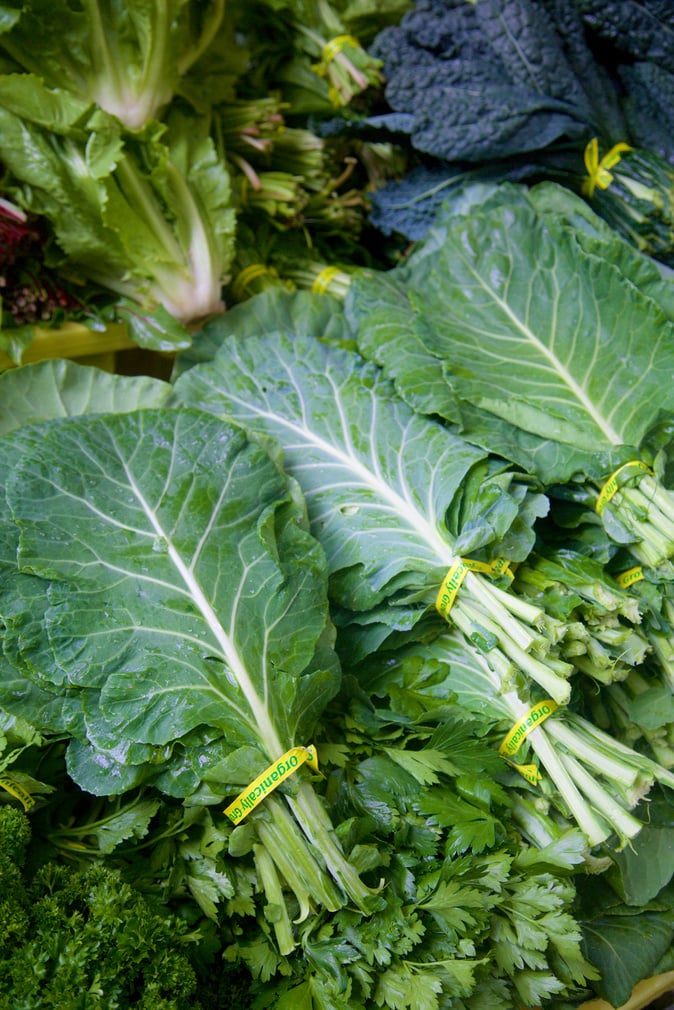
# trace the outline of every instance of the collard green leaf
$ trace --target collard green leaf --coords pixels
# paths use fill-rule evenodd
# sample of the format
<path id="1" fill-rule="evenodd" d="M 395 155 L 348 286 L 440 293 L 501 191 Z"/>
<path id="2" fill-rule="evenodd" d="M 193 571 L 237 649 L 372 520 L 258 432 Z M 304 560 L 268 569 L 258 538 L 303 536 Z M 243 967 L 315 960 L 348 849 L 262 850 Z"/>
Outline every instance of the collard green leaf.
<path id="1" fill-rule="evenodd" d="M 418 318 L 407 294 L 407 280 L 408 268 L 412 278 L 418 261 L 416 255 L 410 259 L 408 266 L 392 273 L 371 273 L 364 271 L 353 278 L 345 303 L 345 313 L 358 337 L 359 350 L 367 359 L 375 361 L 395 384 L 397 392 L 416 411 L 430 415 L 436 414 L 449 420 L 459 420 L 458 406 L 446 382 L 441 361 L 425 345 L 417 332 Z"/>
<path id="2" fill-rule="evenodd" d="M 669 883 L 674 873 L 674 832 L 672 828 L 646 824 L 632 846 L 614 854 L 615 866 L 610 875 L 614 886 L 628 905 L 645 906 Z"/>
<path id="3" fill-rule="evenodd" d="M 323 552 L 303 530 L 302 507 L 289 495 L 286 480 L 264 451 L 248 442 L 242 432 L 205 413 L 152 410 L 67 420 L 52 426 L 29 455 L 16 460 L 5 491 L 20 537 L 18 569 L 48 585 L 43 622 L 51 663 L 44 666 L 45 676 L 69 685 L 69 693 L 82 699 L 93 738 L 117 732 L 120 742 L 161 747 L 197 731 L 225 737 L 231 749 L 251 744 L 272 760 L 295 742 L 303 742 L 320 710 L 337 686 L 333 653 L 322 645 L 327 613 Z M 9 586 L 1 604 L 21 609 L 21 601 Z M 94 691 L 92 707 L 86 705 L 87 691 Z"/>
<path id="4" fill-rule="evenodd" d="M 620 454 L 640 444 L 661 413 L 674 409 L 671 378 L 674 373 L 674 328 L 657 303 L 634 286 L 608 259 L 582 249 L 571 230 L 549 216 L 536 213 L 515 187 L 505 187 L 499 199 L 488 199 L 464 217 L 441 220 L 439 234 L 429 252 L 401 271 L 400 283 L 418 318 L 411 327 L 408 313 L 397 327 L 389 314 L 398 354 L 394 363 L 389 355 L 384 366 L 395 375 L 397 389 L 416 392 L 415 365 L 410 366 L 410 383 L 402 357 L 408 353 L 416 363 L 420 344 L 443 365 L 446 385 L 454 397 L 455 409 L 443 412 L 452 421 L 459 411 L 462 431 L 471 439 L 535 468 L 542 480 L 562 482 L 580 471 L 601 476 L 608 462 L 624 461 Z M 381 344 L 369 329 L 369 310 L 356 320 L 357 306 L 350 311 L 364 354 L 384 360 L 386 351 L 373 352 L 372 343 Z M 366 276 L 358 280 L 358 300 L 367 309 Z"/>
<path id="5" fill-rule="evenodd" d="M 157 407 L 165 405 L 172 391 L 167 383 L 145 376 L 125 376 L 108 373 L 69 361 L 59 359 L 45 361 L 0 373 L 0 397 L 2 401 L 2 412 L 0 416 L 0 435 L 38 421 L 88 413 L 121 413 L 141 407 Z"/>
<path id="6" fill-rule="evenodd" d="M 448 381 L 458 398 L 465 399 L 532 433 L 593 451 L 598 445 L 638 444 L 662 408 L 671 410 L 674 400 L 669 386 L 661 378 L 674 372 L 674 331 L 659 311 L 637 291 L 627 286 L 608 262 L 588 257 L 582 259 L 567 233 L 524 208 L 507 208 L 473 217 L 451 230 L 432 270 L 428 262 L 423 290 L 417 287 L 411 298 L 425 323 L 422 338 L 446 363 Z"/>
<path id="7" fill-rule="evenodd" d="M 186 401 L 226 415 L 255 433 L 276 439 L 283 446 L 283 466 L 301 483 L 313 527 L 328 555 L 336 601 L 353 610 L 366 610 L 398 590 L 428 592 L 437 586 L 451 560 L 462 549 L 460 537 L 452 544 L 445 523 L 446 511 L 470 468 L 483 457 L 480 451 L 453 436 L 440 425 L 414 415 L 392 392 L 377 370 L 353 354 L 312 340 L 273 334 L 266 338 L 228 339 L 212 363 L 194 367 L 176 382 L 176 393 Z"/>
<path id="8" fill-rule="evenodd" d="M 610 915 L 583 924 L 583 946 L 589 959 L 599 972 L 602 979 L 594 984 L 598 994 L 613 1006 L 620 1007 L 629 999 L 634 986 L 652 973 L 665 953 L 670 947 L 674 933 L 670 914 L 665 915 L 647 912 L 640 915 Z"/>
<path id="9" fill-rule="evenodd" d="M 243 338 L 273 331 L 293 336 L 310 336 L 336 343 L 347 342 L 353 339 L 341 309 L 340 303 L 330 295 L 324 295 L 319 299 L 306 292 L 299 291 L 290 295 L 264 291 L 253 298 L 248 299 L 245 303 L 228 308 L 226 316 L 206 323 L 194 336 L 191 346 L 180 353 L 175 363 L 172 378 L 176 378 L 195 364 L 212 360 L 224 341 L 231 333 Z"/>

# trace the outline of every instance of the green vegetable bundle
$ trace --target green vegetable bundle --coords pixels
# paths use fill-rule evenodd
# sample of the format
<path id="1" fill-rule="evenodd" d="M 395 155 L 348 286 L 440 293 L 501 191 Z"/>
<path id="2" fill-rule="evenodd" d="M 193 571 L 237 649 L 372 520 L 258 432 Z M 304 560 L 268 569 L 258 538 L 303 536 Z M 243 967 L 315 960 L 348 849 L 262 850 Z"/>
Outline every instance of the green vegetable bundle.
<path id="1" fill-rule="evenodd" d="M 579 673 L 560 653 L 608 611 L 608 592 L 568 620 L 527 599 L 493 563 L 504 557 L 528 564 L 549 503 L 529 477 L 405 405 L 378 369 L 358 356 L 340 304 L 326 296 L 274 294 L 253 298 L 205 328 L 182 361 L 173 387 L 150 379 L 127 379 L 57 362 L 19 369 L 2 377 L 5 496 L 0 601 L 3 628 L 0 708 L 6 712 L 3 778 L 7 802 L 33 801 L 32 821 L 57 859 L 102 860 L 138 890 L 161 895 L 167 912 L 178 908 L 194 932 L 197 977 L 219 948 L 229 966 L 246 971 L 255 1005 L 281 1010 L 311 1000 L 339 1010 L 495 1005 L 508 1008 L 584 998 L 587 982 L 606 987 L 581 951 L 600 916 L 615 925 L 610 895 L 596 904 L 585 933 L 577 921 L 584 869 L 619 872 L 621 840 L 650 852 L 665 824 L 669 774 L 564 701 Z M 323 779 L 303 766 L 234 825 L 224 811 L 291 748 L 316 750 Z M 491 573 L 468 571 L 445 621 L 435 607 L 447 570 L 461 559 L 481 562 Z M 674 927 L 655 899 L 667 882 L 665 866 L 641 903 L 670 940 Z M 564 691 L 560 706 L 531 733 L 519 731 L 551 696 L 547 689 Z M 664 797 L 655 835 L 634 805 L 649 788 L 654 810 Z M 609 951 L 595 945 L 592 956 L 612 978 Z M 509 754 L 502 745 L 518 731 L 522 747 Z M 326 587 L 344 672 L 340 679 Z M 621 983 L 598 991 L 623 996 L 627 981 Z M 65 748 L 65 768 L 53 762 Z"/>
<path id="2" fill-rule="evenodd" d="M 2 440 L 7 505 L 16 478 L 17 505 L 3 521 L 3 708 L 26 719 L 41 732 L 69 736 L 68 766 L 71 777 L 90 793 L 110 796 L 152 782 L 172 796 L 194 795 L 201 787 L 209 803 L 244 790 L 263 772 L 275 780 L 287 751 L 305 751 L 317 716 L 339 685 L 338 663 L 331 648 L 322 553 L 303 530 L 303 506 L 271 459 L 237 430 L 204 414 L 158 408 L 112 415 L 66 418 L 47 427 L 22 427 Z M 260 823 L 259 860 L 265 864 L 267 890 L 275 895 L 281 871 L 305 917 L 312 903 L 334 909 L 342 905 L 341 889 L 357 907 L 368 907 L 373 899 L 343 855 L 331 825 L 303 772 L 290 784 L 286 803 L 270 797 Z M 268 897 L 280 907 L 275 927 L 282 951 L 295 946 L 290 917 L 281 898 Z M 50 467 L 58 454 L 64 460 L 54 485 Z M 45 494 L 37 515 L 30 504 Z M 299 764 L 295 752 L 284 763 Z"/>
<path id="3" fill-rule="evenodd" d="M 178 403 L 168 386 L 152 380 L 122 378 L 60 362 L 19 369 L 0 379 L 7 407 L 1 445 L 8 511 L 2 526 L 2 710 L 16 713 L 5 721 L 4 796 L 11 803 L 23 796 L 36 827 L 57 859 L 102 860 L 138 891 L 161 895 L 165 915 L 179 909 L 209 966 L 214 948 L 250 974 L 250 994 L 260 1006 L 282 1008 L 312 998 L 337 1008 L 438 1006 L 453 998 L 472 1008 L 495 998 L 506 1008 L 578 990 L 597 973 L 582 955 L 569 877 L 582 859 L 586 840 L 566 824 L 553 832 L 544 851 L 506 828 L 510 796 L 496 781 L 504 764 L 476 721 L 459 708 L 412 721 L 378 708 L 364 686 L 349 684 L 338 699 L 339 676 L 327 614 L 324 555 L 307 532 L 299 490 L 264 450 L 228 422 Z M 238 794 L 250 799 L 253 779 L 288 746 L 303 749 L 313 736 L 327 782 L 298 770 L 234 826 L 222 811 Z M 523 508 L 517 494 L 504 504 L 503 528 L 515 527 Z M 479 450 L 467 449 L 462 467 L 471 469 L 483 459 Z M 66 749 L 67 776 L 48 748 Z M 195 959 L 197 978 L 214 972 Z M 82 958 L 78 978 L 87 978 L 91 965 Z M 485 517 L 478 538 L 494 536 Z M 104 1000 L 113 992 L 107 979 L 100 982 Z M 46 972 L 59 984 L 55 966 L 47 959 Z M 42 875 L 27 884 L 38 895 Z"/>
<path id="4" fill-rule="evenodd" d="M 394 136 L 408 156 L 408 172 L 374 196 L 373 221 L 388 235 L 396 234 L 415 239 L 424 237 L 445 195 L 468 177 L 484 181 L 555 180 L 584 195 L 592 207 L 635 246 L 671 266 L 673 253 L 672 96 L 674 92 L 674 49 L 671 44 L 674 23 L 670 7 L 657 1 L 598 4 L 592 0 L 451 0 L 419 0 L 398 25 L 386 27 L 375 39 L 370 51 L 383 61 L 388 110 L 362 120 L 363 136 Z"/>

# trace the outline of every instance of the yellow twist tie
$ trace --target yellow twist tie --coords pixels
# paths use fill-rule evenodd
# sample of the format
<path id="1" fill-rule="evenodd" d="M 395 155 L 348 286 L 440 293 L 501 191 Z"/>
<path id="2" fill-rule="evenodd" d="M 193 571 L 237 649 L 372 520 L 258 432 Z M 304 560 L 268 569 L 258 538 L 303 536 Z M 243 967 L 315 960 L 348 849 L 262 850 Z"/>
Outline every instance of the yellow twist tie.
<path id="1" fill-rule="evenodd" d="M 324 45 L 321 54 L 321 63 L 326 65 L 330 63 L 346 45 L 356 48 L 360 48 L 360 44 L 357 39 L 350 35 L 344 34 L 335 37 Z"/>
<path id="2" fill-rule="evenodd" d="M 311 745 L 306 747 L 301 746 L 290 749 L 264 771 L 248 786 L 239 795 L 224 811 L 234 824 L 239 824 L 268 794 L 272 792 L 286 779 L 306 763 L 318 773 L 318 758 L 315 748 Z"/>
<path id="3" fill-rule="evenodd" d="M 340 268 L 333 266 L 329 266 L 322 269 L 316 277 L 312 285 L 311 292 L 317 294 L 325 294 L 332 280 L 340 273 Z"/>
<path id="4" fill-rule="evenodd" d="M 635 566 L 616 576 L 616 581 L 621 588 L 625 589 L 635 583 L 644 579 L 643 569 L 639 566 Z"/>
<path id="5" fill-rule="evenodd" d="M 653 472 L 644 462 L 637 460 L 628 462 L 617 469 L 606 481 L 600 491 L 595 507 L 597 514 L 601 516 L 604 510 L 621 486 L 618 480 L 619 475 L 628 470 L 635 471 L 628 476 L 645 475 Z"/>
<path id="6" fill-rule="evenodd" d="M 499 747 L 499 754 L 528 781 L 533 785 L 537 785 L 542 777 L 539 770 L 535 764 L 518 764 L 510 759 L 519 749 L 527 736 L 557 710 L 557 703 L 551 699 L 547 699 L 533 705 L 510 730 Z"/>
<path id="7" fill-rule="evenodd" d="M 471 571 L 494 577 L 503 574 L 513 577 L 510 571 L 510 563 L 507 559 L 499 558 L 487 563 L 467 558 L 460 558 L 451 566 L 443 580 L 440 590 L 436 599 L 436 608 L 441 616 L 447 617 L 454 603 L 457 594 L 467 573 Z"/>
<path id="8" fill-rule="evenodd" d="M 8 776 L 0 777 L 0 786 L 7 792 L 19 799 L 25 811 L 28 812 L 35 804 L 34 798 L 18 783 L 12 778 Z"/>
<path id="9" fill-rule="evenodd" d="M 585 196 L 592 198 L 596 187 L 607 189 L 613 180 L 610 169 L 619 163 L 622 153 L 633 149 L 629 144 L 621 142 L 615 145 L 599 160 L 598 138 L 593 138 L 587 145 L 584 152 L 584 162 L 588 174 L 582 182 L 581 191 Z"/>

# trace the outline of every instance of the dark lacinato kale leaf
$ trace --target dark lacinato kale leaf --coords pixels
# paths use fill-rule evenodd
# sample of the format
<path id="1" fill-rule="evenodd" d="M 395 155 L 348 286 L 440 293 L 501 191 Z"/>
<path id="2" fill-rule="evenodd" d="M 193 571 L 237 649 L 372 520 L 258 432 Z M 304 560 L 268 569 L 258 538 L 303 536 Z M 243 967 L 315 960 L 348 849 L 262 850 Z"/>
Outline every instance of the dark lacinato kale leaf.
<path id="1" fill-rule="evenodd" d="M 424 238 L 438 218 L 443 202 L 459 188 L 470 183 L 497 181 L 522 182 L 535 181 L 540 177 L 541 167 L 535 160 L 526 157 L 519 159 L 512 159 L 477 166 L 443 162 L 415 166 L 401 180 L 392 180 L 371 195 L 371 223 L 385 235 L 400 234 L 414 242 Z"/>
<path id="2" fill-rule="evenodd" d="M 464 173 L 460 167 L 439 164 L 431 167 L 418 165 L 400 180 L 390 182 L 374 193 L 371 198 L 371 223 L 385 235 L 401 234 L 414 241 L 422 239 L 432 225 L 447 194 L 448 189 L 464 178 Z"/>
<path id="3" fill-rule="evenodd" d="M 418 0 L 413 9 L 404 16 L 401 22 L 402 31 L 396 26 L 391 26 L 378 34 L 373 48 L 380 58 L 387 59 L 390 49 L 405 45 L 405 40 L 409 38 L 415 47 L 421 47 L 449 59 L 461 57 L 468 47 L 472 56 L 487 56 L 491 47 L 480 34 L 475 18 L 473 6 L 463 0 L 447 0 L 443 3 L 436 0 Z"/>
<path id="4" fill-rule="evenodd" d="M 474 8 L 481 33 L 488 40 L 493 51 L 497 53 L 512 84 L 561 100 L 582 110 L 585 105 L 587 115 L 591 112 L 581 83 L 574 75 L 565 54 L 555 24 L 551 25 L 549 12 L 544 9 L 544 5 L 526 0 L 509 0 L 505 4 L 489 0 L 483 1 Z"/>
<path id="5" fill-rule="evenodd" d="M 544 147 L 561 138 L 581 139 L 604 127 L 605 112 L 586 89 L 577 69 L 586 72 L 590 62 L 579 31 L 580 21 L 571 31 L 568 9 L 560 8 L 565 17 L 563 36 L 554 30 L 549 6 L 539 0 L 509 0 L 505 4 L 487 0 L 475 5 L 460 2 L 448 5 L 437 0 L 425 0 L 395 28 L 388 28 L 375 40 L 374 51 L 383 61 L 387 79 L 386 98 L 394 112 L 413 114 L 412 144 L 417 150 L 451 161 L 474 161 L 511 155 Z"/>
<path id="6" fill-rule="evenodd" d="M 592 47 L 592 40 L 580 15 L 577 0 L 538 0 L 543 16 L 554 29 L 565 57 L 591 106 L 593 120 L 600 128 L 600 132 L 606 143 L 617 143 L 625 139 L 625 129 L 624 112 L 619 103 L 614 75 L 610 68 L 604 65 L 601 59 Z"/>
<path id="7" fill-rule="evenodd" d="M 654 62 L 674 71 L 674 8 L 669 0 L 613 0 L 608 4 L 602 0 L 581 0 L 580 4 L 585 22 L 600 39 L 615 48 L 617 52 L 626 57 Z"/>
<path id="8" fill-rule="evenodd" d="M 632 64 L 626 64 L 620 67 L 619 76 L 626 92 L 623 104 L 625 115 L 632 141 L 637 145 L 651 150 L 672 163 L 674 159 L 674 72 L 652 62 L 639 61 Z"/>

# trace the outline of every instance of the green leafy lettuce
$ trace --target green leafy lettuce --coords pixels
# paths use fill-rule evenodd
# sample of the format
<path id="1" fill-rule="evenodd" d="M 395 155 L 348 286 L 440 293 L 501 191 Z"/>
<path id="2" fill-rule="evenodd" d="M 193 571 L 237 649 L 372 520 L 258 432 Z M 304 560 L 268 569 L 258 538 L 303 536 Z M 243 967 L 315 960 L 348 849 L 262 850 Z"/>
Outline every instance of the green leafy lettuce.
<path id="1" fill-rule="evenodd" d="M 70 269 L 120 296 L 120 311 L 138 343 L 166 351 L 189 344 L 186 326 L 222 309 L 221 288 L 233 254 L 234 216 L 228 170 L 208 133 L 207 120 L 176 110 L 163 125 L 151 120 L 143 130 L 125 134 L 118 120 L 99 108 L 63 90 L 48 87 L 36 76 L 6 74 L 0 78 L 1 159 L 9 174 L 8 185 L 20 206 L 48 219 L 63 259 Z"/>
<path id="2" fill-rule="evenodd" d="M 212 41 L 222 23 L 225 5 L 223 0 L 209 0 L 205 3 L 191 0 L 142 0 L 130 6 L 107 0 L 87 0 L 79 9 L 63 0 L 41 0 L 27 4 L 20 1 L 4 5 L 5 16 L 0 25 L 0 49 L 23 70 L 38 75 L 48 86 L 64 88 L 87 101 L 93 102 L 135 131 L 151 119 L 157 119 L 179 89 L 182 78 Z"/>

